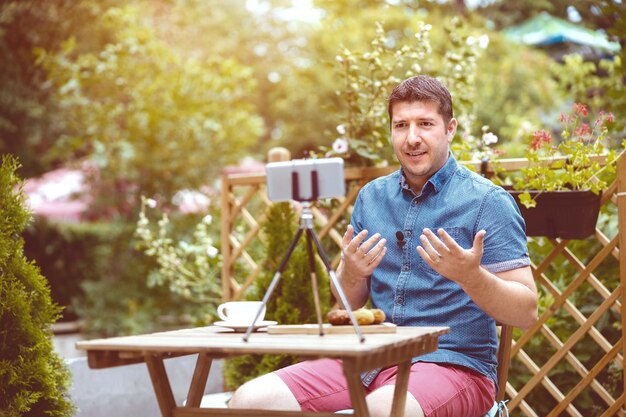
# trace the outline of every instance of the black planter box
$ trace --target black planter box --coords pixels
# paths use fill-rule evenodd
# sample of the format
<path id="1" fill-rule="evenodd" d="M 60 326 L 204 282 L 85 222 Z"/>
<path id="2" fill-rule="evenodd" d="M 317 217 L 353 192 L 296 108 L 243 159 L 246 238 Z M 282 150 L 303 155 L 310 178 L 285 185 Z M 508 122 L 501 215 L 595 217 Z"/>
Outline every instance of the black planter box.
<path id="1" fill-rule="evenodd" d="M 537 206 L 533 208 L 527 208 L 519 202 L 519 194 L 524 192 L 509 189 L 508 191 L 514 198 L 526 223 L 526 236 L 543 236 L 551 238 L 576 239 L 583 239 L 594 234 L 601 204 L 601 194 L 596 194 L 590 191 L 529 191 L 531 196 L 536 201 Z"/>

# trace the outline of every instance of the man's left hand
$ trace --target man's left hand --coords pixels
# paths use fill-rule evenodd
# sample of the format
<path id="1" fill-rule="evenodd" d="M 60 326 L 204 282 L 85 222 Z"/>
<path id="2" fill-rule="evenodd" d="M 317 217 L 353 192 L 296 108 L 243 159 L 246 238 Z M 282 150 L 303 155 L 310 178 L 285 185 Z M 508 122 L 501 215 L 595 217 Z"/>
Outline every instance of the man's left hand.
<path id="1" fill-rule="evenodd" d="M 427 262 L 430 267 L 443 276 L 460 284 L 469 279 L 475 273 L 479 271 L 481 259 L 483 254 L 483 243 L 486 232 L 482 230 L 477 233 L 474 238 L 473 245 L 470 249 L 463 249 L 444 229 L 440 228 L 437 231 L 437 235 L 429 229 L 424 229 L 423 233 L 420 237 L 423 246 L 417 246 L 417 251 L 422 258 Z"/>

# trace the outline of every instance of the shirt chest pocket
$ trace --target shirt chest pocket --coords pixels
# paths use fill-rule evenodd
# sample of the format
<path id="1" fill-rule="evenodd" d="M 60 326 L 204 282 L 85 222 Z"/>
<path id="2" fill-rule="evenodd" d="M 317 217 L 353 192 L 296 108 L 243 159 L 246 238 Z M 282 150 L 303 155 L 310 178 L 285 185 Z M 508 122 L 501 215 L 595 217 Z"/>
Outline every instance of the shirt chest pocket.
<path id="1" fill-rule="evenodd" d="M 456 243 L 465 249 L 471 248 L 473 241 L 473 237 L 468 229 L 461 227 L 453 227 L 438 226 L 429 228 L 439 237 L 436 231 L 440 228 L 444 229 Z M 421 256 L 416 251 L 417 262 L 418 268 L 422 271 L 430 275 L 435 275 L 438 273 L 433 270 Z M 418 237 L 417 245 L 422 246 L 421 242 Z"/>

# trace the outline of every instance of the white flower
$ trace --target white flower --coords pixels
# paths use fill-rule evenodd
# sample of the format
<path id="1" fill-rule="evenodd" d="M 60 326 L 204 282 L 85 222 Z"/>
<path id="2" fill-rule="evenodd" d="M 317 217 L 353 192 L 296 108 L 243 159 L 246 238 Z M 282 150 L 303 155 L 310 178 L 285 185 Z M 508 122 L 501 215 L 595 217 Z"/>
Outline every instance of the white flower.
<path id="1" fill-rule="evenodd" d="M 479 36 L 479 45 L 482 49 L 486 49 L 488 47 L 490 40 L 489 36 L 486 34 Z"/>
<path id="2" fill-rule="evenodd" d="M 342 124 L 338 125 L 337 125 L 336 129 L 337 131 L 340 135 L 344 135 L 346 132 L 345 126 Z"/>
<path id="3" fill-rule="evenodd" d="M 278 83 L 281 79 L 282 78 L 280 74 L 281 73 L 275 72 L 277 71 L 273 71 L 269 73 L 267 77 L 270 82 L 273 83 Z"/>
<path id="4" fill-rule="evenodd" d="M 492 132 L 488 132 L 484 134 L 482 138 L 484 144 L 488 146 L 489 145 L 494 144 L 498 142 L 498 137 L 494 134 Z"/>
<path id="5" fill-rule="evenodd" d="M 209 214 L 202 219 L 203 224 L 204 223 L 207 224 L 211 224 L 212 222 L 212 216 Z"/>
<path id="6" fill-rule="evenodd" d="M 211 258 L 215 258 L 218 254 L 219 253 L 218 249 L 212 246 L 209 246 L 206 251 L 207 256 Z"/>
<path id="7" fill-rule="evenodd" d="M 146 205 L 150 208 L 155 208 L 157 207 L 157 203 L 156 200 L 150 198 L 145 200 L 146 201 Z"/>
<path id="8" fill-rule="evenodd" d="M 476 39 L 472 36 L 468 36 L 468 38 L 466 40 L 467 45 L 471 46 L 472 45 L 476 42 Z"/>
<path id="9" fill-rule="evenodd" d="M 333 142 L 332 147 L 333 151 L 340 154 L 343 153 L 347 152 L 348 148 L 348 142 L 346 139 L 342 138 L 338 138 Z"/>

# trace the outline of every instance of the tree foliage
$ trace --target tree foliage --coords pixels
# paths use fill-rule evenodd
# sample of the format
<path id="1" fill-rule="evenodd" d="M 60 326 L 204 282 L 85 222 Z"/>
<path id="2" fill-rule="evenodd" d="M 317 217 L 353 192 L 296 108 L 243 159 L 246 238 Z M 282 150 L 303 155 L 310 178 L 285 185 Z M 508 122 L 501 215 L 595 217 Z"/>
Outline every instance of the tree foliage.
<path id="1" fill-rule="evenodd" d="M 594 29 L 607 29 L 613 27 L 615 21 L 613 16 L 604 12 L 602 8 L 603 4 L 613 4 L 619 7 L 622 2 L 617 2 L 613 0 L 594 1 L 582 0 L 528 0 L 521 2 L 498 1 L 481 1 L 476 11 L 487 18 L 499 29 L 518 24 L 542 12 L 546 12 L 563 19 L 569 19 L 570 15 L 578 16 L 581 24 Z"/>
<path id="2" fill-rule="evenodd" d="M 85 157 L 97 167 L 91 180 L 100 208 L 109 210 L 111 215 L 133 216 L 139 206 L 139 195 L 160 196 L 167 202 L 178 190 L 198 187 L 211 181 L 224 165 L 238 160 L 241 149 L 250 145 L 261 134 L 262 120 L 253 113 L 253 108 L 245 99 L 255 89 L 250 70 L 231 59 L 197 59 L 181 55 L 157 38 L 153 30 L 142 22 L 137 7 L 111 8 L 103 15 L 104 23 L 116 37 L 100 52 L 76 53 L 77 41 L 73 38 L 65 42 L 60 52 L 51 54 L 39 49 L 39 59 L 53 83 L 53 91 L 64 110 L 65 132 L 55 144 L 57 155 L 72 158 Z"/>
<path id="3" fill-rule="evenodd" d="M 570 100 L 589 103 L 593 110 L 612 111 L 615 115 L 615 129 L 620 133 L 622 137 L 626 136 L 626 14 L 626 5 L 622 3 L 616 3 L 612 1 L 602 1 L 598 6 L 598 13 L 615 24 L 608 29 L 609 37 L 623 46 L 615 55 L 597 62 L 591 61 L 584 61 L 580 55 L 570 55 L 565 57 L 562 63 L 553 63 L 551 73 L 558 82 L 560 87 L 567 95 Z"/>
<path id="4" fill-rule="evenodd" d="M 97 23 L 99 14 L 105 9 L 119 2 L 119 0 L 85 1 L 63 0 L 51 0 L 43 2 L 35 0 L 21 0 L 0 2 L 0 97 L 0 153 L 10 153 L 19 157 L 22 167 L 23 175 L 27 177 L 37 176 L 61 162 L 49 157 L 48 152 L 54 144 L 60 132 L 60 118 L 57 114 L 58 104 L 45 87 L 47 80 L 46 72 L 36 64 L 34 50 L 40 48 L 47 50 L 56 50 L 61 42 L 71 36 L 81 39 L 81 50 L 97 48 L 106 40 L 107 35 Z"/>

